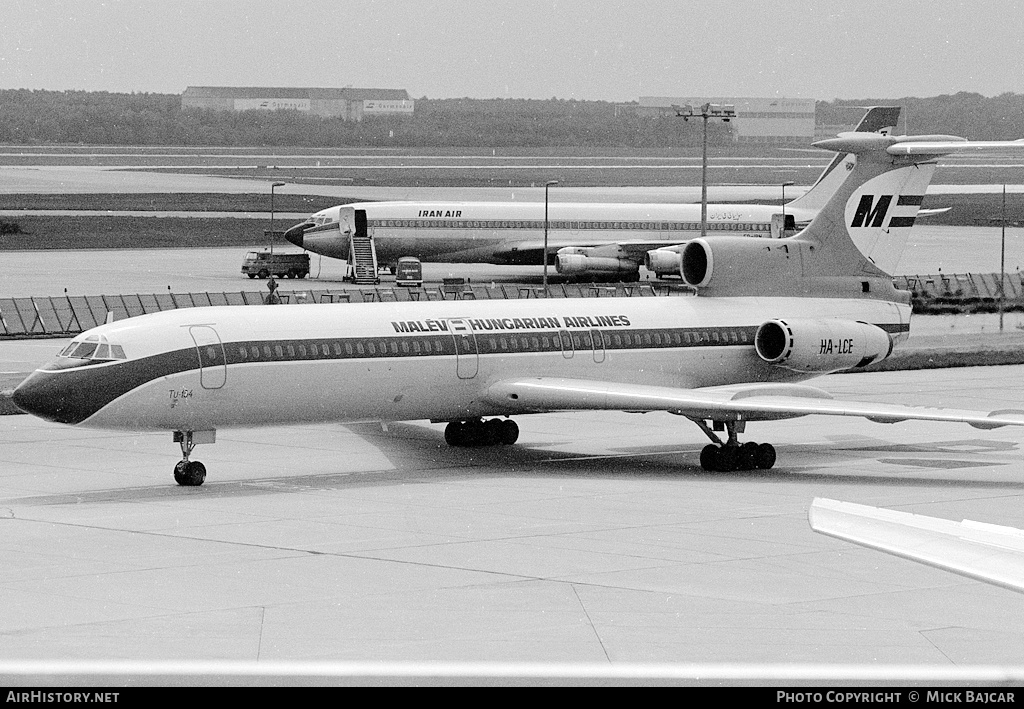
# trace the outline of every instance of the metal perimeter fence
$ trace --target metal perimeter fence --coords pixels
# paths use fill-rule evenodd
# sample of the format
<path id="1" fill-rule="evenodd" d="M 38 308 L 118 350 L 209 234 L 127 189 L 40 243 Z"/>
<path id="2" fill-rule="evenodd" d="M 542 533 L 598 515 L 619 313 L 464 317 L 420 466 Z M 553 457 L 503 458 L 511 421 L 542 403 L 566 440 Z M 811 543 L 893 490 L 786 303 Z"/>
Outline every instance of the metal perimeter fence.
<path id="1" fill-rule="evenodd" d="M 13 298 L 0 298 L 0 339 L 20 339 L 34 337 L 63 337 L 75 335 L 105 322 L 172 309 L 229 305 L 237 306 L 266 304 L 268 292 L 214 292 L 73 296 L 69 295 Z M 460 279 L 449 279 L 438 287 L 404 288 L 385 288 L 379 287 L 275 292 L 280 304 L 435 301 L 444 300 L 542 298 L 546 295 L 542 286 L 503 284 L 482 285 L 462 283 Z M 690 294 L 693 290 L 677 284 L 554 284 L 548 286 L 547 298 L 624 297 L 646 297 Z"/>
<path id="2" fill-rule="evenodd" d="M 232 305 L 236 306 L 265 304 L 268 293 L 240 291 L 236 292 L 167 293 L 149 294 L 0 298 L 0 339 L 72 336 L 106 322 L 170 309 Z M 550 284 L 546 296 L 543 286 L 520 284 L 469 284 L 460 279 L 447 279 L 440 285 L 420 288 L 384 287 L 312 290 L 276 292 L 281 304 L 432 301 L 473 299 L 574 298 L 601 297 L 648 297 L 693 294 L 693 289 L 677 283 Z M 1000 292 L 999 274 L 940 274 L 895 277 L 896 288 L 913 292 L 915 302 L 996 302 Z M 1024 307 L 1024 274 L 1014 273 L 1005 275 L 1005 305 Z"/>

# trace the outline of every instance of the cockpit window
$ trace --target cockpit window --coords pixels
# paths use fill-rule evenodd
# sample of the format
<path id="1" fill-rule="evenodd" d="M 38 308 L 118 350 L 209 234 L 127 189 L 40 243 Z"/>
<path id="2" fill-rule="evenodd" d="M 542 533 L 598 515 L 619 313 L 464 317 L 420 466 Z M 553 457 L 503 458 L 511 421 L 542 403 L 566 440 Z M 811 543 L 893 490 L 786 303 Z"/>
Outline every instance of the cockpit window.
<path id="1" fill-rule="evenodd" d="M 65 347 L 57 356 L 61 357 L 106 361 L 127 359 L 122 346 L 109 344 L 105 336 L 91 335 L 82 340 L 74 340 Z"/>
<path id="2" fill-rule="evenodd" d="M 78 346 L 71 354 L 70 356 L 74 358 L 85 359 L 90 359 L 95 352 L 99 344 L 92 342 L 81 342 Z"/>

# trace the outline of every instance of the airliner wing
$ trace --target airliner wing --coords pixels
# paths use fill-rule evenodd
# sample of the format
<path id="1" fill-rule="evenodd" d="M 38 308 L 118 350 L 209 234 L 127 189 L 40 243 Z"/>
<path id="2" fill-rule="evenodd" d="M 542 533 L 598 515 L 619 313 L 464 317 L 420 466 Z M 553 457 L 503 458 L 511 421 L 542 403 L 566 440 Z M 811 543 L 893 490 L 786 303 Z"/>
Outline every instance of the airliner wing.
<path id="1" fill-rule="evenodd" d="M 817 532 L 1024 593 L 1024 530 L 968 520 L 959 522 L 828 499 L 816 498 L 810 507 L 808 517 L 811 528 Z"/>
<path id="2" fill-rule="evenodd" d="M 675 241 L 624 240 L 611 242 L 607 241 L 582 241 L 570 243 L 560 240 L 557 244 L 549 243 L 548 248 L 549 259 L 553 259 L 556 253 L 562 248 L 602 248 L 602 255 L 633 259 L 642 264 L 647 251 L 685 243 L 686 239 Z M 544 242 L 531 240 L 529 241 L 506 242 L 495 250 L 494 257 L 511 263 L 543 264 Z M 609 250 L 607 254 L 603 253 L 605 249 Z"/>
<path id="3" fill-rule="evenodd" d="M 988 429 L 1009 425 L 1024 426 L 1024 411 L 1000 411 L 989 413 L 976 411 L 835 400 L 828 392 L 809 386 L 790 384 L 748 384 L 690 389 L 564 378 L 533 377 L 500 380 L 490 385 L 485 394 L 486 401 L 512 413 L 528 413 L 575 410 L 666 411 L 696 419 L 731 420 L 776 420 L 815 414 L 863 417 L 879 423 L 893 423 L 906 420 L 924 420 L 966 423 L 977 428 Z"/>

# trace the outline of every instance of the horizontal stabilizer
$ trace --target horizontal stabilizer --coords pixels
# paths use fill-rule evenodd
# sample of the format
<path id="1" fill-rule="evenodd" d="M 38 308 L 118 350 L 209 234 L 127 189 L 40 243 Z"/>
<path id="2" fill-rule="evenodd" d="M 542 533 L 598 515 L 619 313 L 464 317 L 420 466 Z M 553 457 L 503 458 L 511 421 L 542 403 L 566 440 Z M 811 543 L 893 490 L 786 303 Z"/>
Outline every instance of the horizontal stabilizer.
<path id="1" fill-rule="evenodd" d="M 993 151 L 1010 149 L 1017 150 L 1024 149 L 1024 139 L 1009 141 L 970 141 L 956 136 L 936 135 L 906 136 L 892 136 L 876 133 L 847 132 L 840 134 L 835 138 L 818 141 L 812 144 L 819 148 L 855 154 L 878 151 L 883 151 L 894 156 L 938 156 L 967 151 Z"/>
<path id="2" fill-rule="evenodd" d="M 808 517 L 811 528 L 817 532 L 1024 593 L 1024 530 L 968 520 L 959 522 L 822 498 L 816 498 L 810 506 Z"/>
<path id="3" fill-rule="evenodd" d="M 935 155 L 974 151 L 991 151 L 1007 149 L 1019 150 L 1024 148 L 1024 138 L 1013 141 L 922 141 L 917 140 L 900 142 L 886 148 L 886 152 L 892 155 Z"/>

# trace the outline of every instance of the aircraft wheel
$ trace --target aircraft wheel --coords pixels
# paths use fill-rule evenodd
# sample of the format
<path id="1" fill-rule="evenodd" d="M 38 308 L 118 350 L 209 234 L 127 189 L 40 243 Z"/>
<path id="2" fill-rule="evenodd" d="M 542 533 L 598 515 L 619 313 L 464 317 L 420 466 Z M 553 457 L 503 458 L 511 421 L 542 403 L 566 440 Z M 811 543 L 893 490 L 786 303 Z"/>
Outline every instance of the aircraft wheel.
<path id="1" fill-rule="evenodd" d="M 752 470 L 756 468 L 757 454 L 759 448 L 758 444 L 752 442 L 748 442 L 739 447 L 738 469 L 743 470 Z"/>
<path id="2" fill-rule="evenodd" d="M 503 443 L 503 434 L 504 430 L 503 423 L 500 419 L 490 419 L 481 425 L 482 440 L 481 443 L 488 446 L 498 445 Z"/>
<path id="3" fill-rule="evenodd" d="M 254 279 L 256 278 L 256 274 L 250 273 L 248 274 L 247 274 L 250 279 Z"/>
<path id="4" fill-rule="evenodd" d="M 448 445 L 453 447 L 457 447 L 465 445 L 465 424 L 460 421 L 453 421 L 448 423 L 445 429 L 445 440 Z"/>
<path id="5" fill-rule="evenodd" d="M 740 460 L 739 449 L 733 446 L 724 446 L 719 449 L 717 456 L 717 470 L 720 472 L 731 472 L 738 469 Z"/>
<path id="6" fill-rule="evenodd" d="M 175 467 L 174 477 L 177 483 L 182 486 L 201 486 L 205 480 L 206 474 L 206 470 L 204 465 L 197 461 L 180 461 Z"/>
<path id="7" fill-rule="evenodd" d="M 516 443 L 519 435 L 519 428 L 516 422 L 510 419 L 507 419 L 501 422 L 501 437 L 500 442 L 504 445 L 512 445 Z"/>
<path id="8" fill-rule="evenodd" d="M 772 445 L 767 443 L 762 443 L 757 446 L 757 451 L 754 460 L 755 464 L 758 469 L 769 469 L 773 467 L 776 461 L 776 451 Z"/>
<path id="9" fill-rule="evenodd" d="M 717 471 L 717 466 L 719 446 L 712 444 L 707 444 L 702 450 L 700 456 L 700 463 L 702 468 L 707 471 Z"/>

